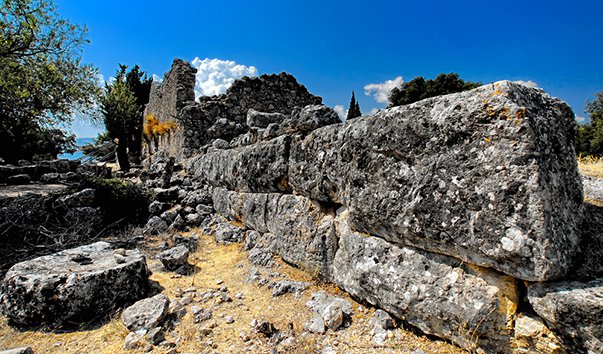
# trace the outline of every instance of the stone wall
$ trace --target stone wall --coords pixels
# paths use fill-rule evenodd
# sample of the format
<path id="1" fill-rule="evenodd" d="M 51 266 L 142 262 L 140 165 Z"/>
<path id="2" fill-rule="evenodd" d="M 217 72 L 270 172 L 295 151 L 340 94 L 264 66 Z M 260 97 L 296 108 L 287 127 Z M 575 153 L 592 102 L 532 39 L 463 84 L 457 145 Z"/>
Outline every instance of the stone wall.
<path id="1" fill-rule="evenodd" d="M 171 136 L 160 139 L 158 148 L 167 151 L 178 158 L 191 156 L 201 148 L 218 138 L 229 141 L 249 130 L 246 122 L 247 112 L 251 109 L 263 112 L 278 113 L 290 115 L 296 107 L 321 104 L 322 98 L 313 95 L 291 75 L 286 73 L 263 75 L 259 77 L 244 77 L 233 84 L 225 94 L 214 96 L 202 96 L 197 103 L 194 97 L 195 74 L 197 70 L 181 59 L 175 59 L 171 69 L 165 76 L 161 84 L 153 84 L 149 102 L 145 110 L 145 117 L 153 112 L 160 121 L 172 119 L 177 122 L 178 128 Z"/>
<path id="2" fill-rule="evenodd" d="M 280 112 L 285 115 L 262 115 L 260 110 L 276 112 L 270 108 L 238 103 L 238 107 L 254 108 L 244 121 L 242 108 L 225 118 L 229 130 L 183 163 L 188 174 L 212 189 L 213 208 L 219 214 L 254 231 L 254 246 L 267 248 L 287 262 L 335 284 L 356 297 L 385 310 L 427 333 L 447 339 L 468 350 L 505 353 L 565 350 L 556 344 L 559 340 L 570 352 L 600 351 L 601 317 L 603 237 L 600 212 L 584 207 L 582 189 L 573 147 L 574 117 L 568 105 L 538 90 L 503 81 L 465 92 L 428 99 L 406 106 L 393 108 L 344 123 L 337 123 L 330 108 L 316 105 Z M 219 102 L 253 101 L 254 89 L 244 89 L 188 107 L 221 107 Z M 211 142 L 217 121 L 203 125 L 190 135 L 201 137 L 195 146 Z M 547 338 L 536 337 L 535 325 Z M 570 317 L 570 302 L 577 307 Z"/>

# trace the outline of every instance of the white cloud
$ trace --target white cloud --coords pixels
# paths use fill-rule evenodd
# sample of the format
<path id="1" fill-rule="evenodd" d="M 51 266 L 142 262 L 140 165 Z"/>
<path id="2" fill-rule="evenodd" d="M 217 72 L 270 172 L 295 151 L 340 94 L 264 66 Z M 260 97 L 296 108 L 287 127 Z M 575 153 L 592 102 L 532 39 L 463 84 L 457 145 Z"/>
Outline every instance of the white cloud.
<path id="1" fill-rule="evenodd" d="M 162 83 L 163 81 L 163 79 L 159 76 L 155 74 L 152 75 L 152 80 L 157 83 Z"/>
<path id="2" fill-rule="evenodd" d="M 583 124 L 588 123 L 589 119 L 585 117 L 577 115 L 576 114 L 575 118 L 578 123 Z"/>
<path id="3" fill-rule="evenodd" d="M 386 104 L 388 103 L 388 98 L 390 93 L 393 88 L 401 86 L 404 82 L 403 77 L 399 76 L 392 80 L 388 80 L 382 83 L 372 83 L 364 86 L 365 95 L 369 96 L 373 96 L 375 100 L 379 103 Z"/>
<path id="4" fill-rule="evenodd" d="M 342 121 L 345 121 L 347 116 L 347 110 L 341 105 L 335 105 L 333 108 L 334 110 L 339 116 Z"/>
<path id="5" fill-rule="evenodd" d="M 539 88 L 538 84 L 535 82 L 530 80 L 526 81 L 522 80 L 516 80 L 518 81 L 514 81 L 514 83 L 526 86 L 526 87 L 535 88 Z"/>
<path id="6" fill-rule="evenodd" d="M 192 66 L 197 68 L 195 91 L 195 97 L 204 96 L 211 96 L 223 93 L 232 85 L 235 80 L 245 76 L 257 76 L 258 70 L 253 66 L 248 66 L 242 65 L 230 60 L 212 59 L 207 58 L 203 60 L 197 57 L 192 62 Z"/>

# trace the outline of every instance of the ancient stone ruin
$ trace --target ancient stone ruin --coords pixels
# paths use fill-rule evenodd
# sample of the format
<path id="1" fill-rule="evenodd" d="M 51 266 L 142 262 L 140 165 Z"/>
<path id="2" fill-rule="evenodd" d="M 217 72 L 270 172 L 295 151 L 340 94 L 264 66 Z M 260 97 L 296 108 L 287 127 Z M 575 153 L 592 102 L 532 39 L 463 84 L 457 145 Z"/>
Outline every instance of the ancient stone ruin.
<path id="1" fill-rule="evenodd" d="M 383 310 L 375 317 L 380 337 L 394 323 L 390 315 L 426 333 L 451 341 L 469 351 L 493 353 L 567 352 L 600 353 L 603 346 L 603 218 L 597 208 L 583 203 L 583 190 L 573 148 L 574 116 L 567 104 L 538 90 L 502 80 L 465 92 L 428 99 L 344 122 L 290 75 L 285 73 L 238 80 L 224 95 L 194 99 L 195 71 L 187 62 L 177 59 L 161 84 L 155 84 L 145 114 L 152 114 L 161 122 L 173 121 L 175 128 L 154 141 L 147 141 L 145 168 L 139 178 L 156 193 L 145 232 L 152 234 L 198 226 L 222 243 L 244 242 L 252 265 L 271 265 L 273 254 L 320 279 L 337 285 L 355 298 Z M 321 306 L 305 329 L 319 333 L 350 320 L 346 306 Z M 164 266 L 175 271 L 187 266 L 188 244 L 182 244 L 160 254 Z M 22 266 L 16 267 L 3 291 L 4 308 L 8 310 L 24 291 L 16 290 Z M 272 289 L 279 295 L 307 285 L 282 281 Z M 161 300 L 160 318 L 171 303 L 154 297 L 134 307 Z M 131 330 L 129 344 L 149 334 Z M 27 322 L 18 310 L 13 310 L 15 320 Z"/>
<path id="2" fill-rule="evenodd" d="M 180 132 L 157 147 L 177 158 L 188 174 L 211 188 L 215 212 L 254 231 L 255 243 L 264 245 L 287 262 L 334 283 L 357 298 L 381 308 L 427 333 L 451 340 L 465 349 L 495 352 L 573 349 L 597 352 L 602 344 L 601 266 L 583 256 L 586 249 L 602 243 L 601 233 L 586 232 L 583 223 L 583 194 L 573 150 L 573 113 L 566 104 L 538 90 L 503 81 L 466 92 L 438 97 L 387 110 L 344 123 L 332 120 L 327 106 L 311 106 L 321 103 L 287 74 L 240 79 L 225 95 L 203 98 L 193 103 L 194 70 L 177 59 L 162 85 L 156 87 L 146 112 L 175 118 Z M 535 326 L 541 326 L 550 340 L 525 336 Z"/>

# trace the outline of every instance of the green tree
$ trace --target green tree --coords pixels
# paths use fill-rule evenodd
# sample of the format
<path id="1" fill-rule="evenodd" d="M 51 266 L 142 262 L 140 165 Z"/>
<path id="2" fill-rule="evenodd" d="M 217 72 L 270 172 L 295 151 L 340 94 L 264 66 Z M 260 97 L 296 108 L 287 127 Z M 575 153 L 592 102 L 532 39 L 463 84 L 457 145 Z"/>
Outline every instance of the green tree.
<path id="1" fill-rule="evenodd" d="M 482 84 L 478 82 L 463 81 L 456 72 L 447 74 L 441 74 L 432 80 L 426 80 L 422 77 L 415 78 L 399 87 L 392 89 L 389 98 L 389 107 L 398 106 L 408 104 L 431 97 L 468 90 L 478 87 Z"/>
<path id="2" fill-rule="evenodd" d="M 360 109 L 359 103 L 356 100 L 354 91 L 352 91 L 352 94 L 347 114 L 346 119 L 347 120 L 348 120 L 359 117 L 362 115 Z"/>
<path id="3" fill-rule="evenodd" d="M 140 109 L 133 92 L 128 88 L 123 71 L 118 73 L 116 80 L 111 84 L 107 84 L 105 94 L 100 98 L 102 112 L 105 126 L 110 137 L 117 141 L 117 159 L 121 170 L 128 171 L 130 167 L 128 155 L 128 143 L 130 139 L 130 133 L 135 130 L 138 120 Z"/>
<path id="4" fill-rule="evenodd" d="M 56 155 L 61 149 L 72 147 L 74 140 L 64 129 L 75 111 L 92 107 L 98 92 L 95 67 L 81 63 L 81 51 L 86 42 L 86 29 L 59 17 L 53 4 L 45 0 L 3 0 L 0 9 L 0 156 L 11 163 L 21 159 L 30 159 L 36 155 L 45 154 Z"/>
<path id="5" fill-rule="evenodd" d="M 120 64 L 116 76 L 116 81 L 110 85 L 106 85 L 105 92 L 101 102 L 104 121 L 109 137 L 119 140 L 117 151 L 119 163 L 123 170 L 128 170 L 131 162 L 136 163 L 140 162 L 142 147 L 142 135 L 144 106 L 148 103 L 152 81 L 136 64 L 129 72 L 126 65 Z"/>
<path id="6" fill-rule="evenodd" d="M 603 91 L 595 94 L 595 99 L 587 103 L 586 110 L 589 114 L 590 122 L 586 124 L 578 124 L 576 150 L 578 154 L 589 155 L 603 155 Z"/>

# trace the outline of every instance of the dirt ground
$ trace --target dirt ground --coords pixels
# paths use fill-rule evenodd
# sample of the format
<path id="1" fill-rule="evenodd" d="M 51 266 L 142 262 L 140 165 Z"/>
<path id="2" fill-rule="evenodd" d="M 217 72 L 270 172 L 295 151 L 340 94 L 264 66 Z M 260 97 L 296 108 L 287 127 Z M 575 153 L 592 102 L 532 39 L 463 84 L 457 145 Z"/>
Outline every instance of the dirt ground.
<path id="1" fill-rule="evenodd" d="M 263 276 L 269 279 L 283 279 L 308 282 L 311 286 L 298 297 L 291 293 L 273 298 L 271 289 L 249 280 L 251 266 L 241 244 L 218 245 L 212 237 L 202 235 L 200 239 L 198 250 L 189 257 L 189 263 L 197 265 L 197 271 L 191 275 L 178 277 L 175 273 L 165 271 L 159 262 L 153 258 L 159 247 L 167 239 L 164 235 L 147 241 L 148 266 L 153 272 L 151 278 L 163 287 L 162 293 L 174 300 L 195 294 L 191 303 L 186 305 L 187 313 L 180 321 L 166 331 L 166 340 L 174 347 L 156 346 L 152 353 L 273 353 L 273 348 L 282 353 L 463 353 L 464 351 L 446 342 L 416 334 L 406 329 L 399 327 L 389 332 L 384 345 L 378 346 L 372 343 L 372 328 L 369 323 L 376 309 L 357 303 L 334 285 L 322 283 L 313 279 L 305 273 L 277 260 L 277 265 L 272 268 L 258 268 Z M 117 313 L 95 328 L 63 333 L 53 333 L 40 330 L 18 330 L 8 325 L 6 318 L 0 316 L 0 349 L 22 346 L 31 346 L 35 353 L 114 353 L 129 352 L 124 349 L 124 340 L 128 332 Z M 305 304 L 316 290 L 322 290 L 329 294 L 345 298 L 353 304 L 354 312 L 351 326 L 337 331 L 329 331 L 324 335 L 305 333 L 303 326 L 313 315 Z M 253 331 L 252 320 L 269 322 L 292 338 L 276 345 L 273 341 Z M 200 295 L 207 291 L 215 291 L 226 285 L 232 302 L 221 302 L 216 299 L 203 300 Z M 191 311 L 191 305 L 212 309 L 212 319 L 195 324 Z M 226 320 L 227 316 L 233 316 L 234 322 L 229 324 Z M 202 329 L 211 328 L 211 333 L 204 335 Z"/>

